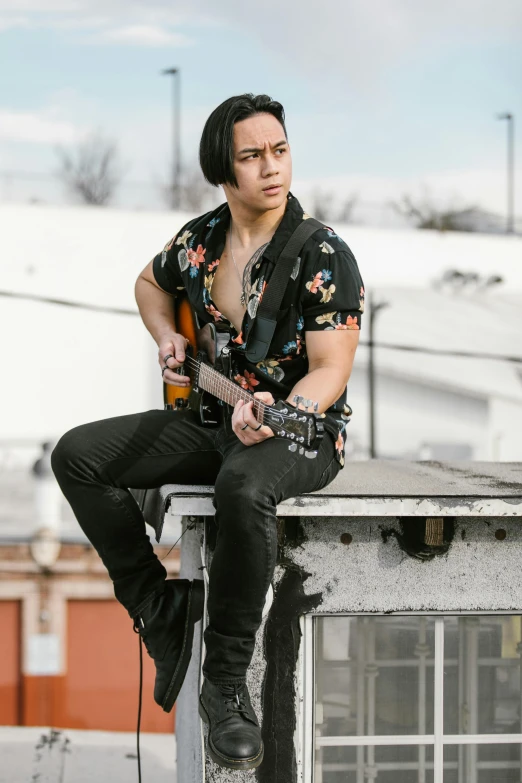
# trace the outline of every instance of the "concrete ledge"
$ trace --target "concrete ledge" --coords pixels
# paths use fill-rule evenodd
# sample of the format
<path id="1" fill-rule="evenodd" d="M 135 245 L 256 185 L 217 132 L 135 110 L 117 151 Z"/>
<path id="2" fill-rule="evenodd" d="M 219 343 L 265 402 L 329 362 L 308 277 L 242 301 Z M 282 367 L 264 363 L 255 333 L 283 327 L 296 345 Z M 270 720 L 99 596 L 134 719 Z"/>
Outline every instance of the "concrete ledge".
<path id="1" fill-rule="evenodd" d="M 348 463 L 335 480 L 323 490 L 287 500 L 278 506 L 278 516 L 358 517 L 437 516 L 452 515 L 476 517 L 522 516 L 522 463 L 456 462 L 452 463 L 375 460 L 376 461 Z M 159 488 L 150 503 L 150 512 L 146 519 L 156 530 L 157 536 L 161 535 L 165 514 L 189 516 L 213 516 L 213 486 L 169 484 Z"/>

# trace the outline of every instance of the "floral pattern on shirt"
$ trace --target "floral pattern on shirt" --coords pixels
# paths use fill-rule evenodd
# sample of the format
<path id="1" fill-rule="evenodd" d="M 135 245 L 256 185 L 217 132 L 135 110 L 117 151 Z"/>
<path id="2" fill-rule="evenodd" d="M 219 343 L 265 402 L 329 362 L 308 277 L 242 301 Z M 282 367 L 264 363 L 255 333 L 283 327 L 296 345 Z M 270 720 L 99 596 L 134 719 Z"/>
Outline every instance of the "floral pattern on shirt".
<path id="1" fill-rule="evenodd" d="M 272 376 L 276 381 L 281 382 L 284 378 L 284 372 L 281 368 L 279 362 L 275 360 L 264 360 L 257 363 L 256 366 L 259 370 L 269 376 Z"/>
<path id="2" fill-rule="evenodd" d="M 153 259 L 153 271 L 159 287 L 175 296 L 184 289 L 195 310 L 200 324 L 215 321 L 229 329 L 232 364 L 231 376 L 247 391 L 270 391 L 276 400 L 289 397 L 295 385 L 309 370 L 305 336 L 309 331 L 359 330 L 364 309 L 364 287 L 355 258 L 347 244 L 328 225 L 314 233 L 303 246 L 286 287 L 269 353 L 263 361 L 253 364 L 247 360 L 248 337 L 278 257 L 292 232 L 302 221 L 310 218 L 293 195 L 289 192 L 284 215 L 270 242 L 262 248 L 252 267 L 244 318 L 240 329 L 236 330 L 212 300 L 212 285 L 226 241 L 226 232 L 230 223 L 230 210 L 227 201 L 212 211 L 188 221 Z M 326 413 L 325 427 L 331 426 L 331 432 L 339 447 L 345 436 L 344 423 L 338 405 L 336 411 Z M 341 462 L 343 449 L 336 448 L 337 458 Z"/>
<path id="3" fill-rule="evenodd" d="M 315 274 L 313 280 L 307 282 L 306 285 L 307 290 L 314 294 L 321 292 L 322 295 L 320 299 L 320 303 L 325 303 L 330 302 L 336 290 L 336 287 L 333 283 L 326 287 L 323 285 L 332 279 L 332 272 L 328 270 L 324 269 Z"/>
<path id="4" fill-rule="evenodd" d="M 246 390 L 251 391 L 255 391 L 255 387 L 261 382 L 256 378 L 254 373 L 250 373 L 246 370 L 244 370 L 243 375 L 239 374 L 235 375 L 234 379 L 240 386 Z"/>
<path id="5" fill-rule="evenodd" d="M 357 316 L 353 317 L 349 315 L 344 323 L 342 321 L 341 314 L 337 312 L 333 312 L 329 313 L 326 313 L 316 318 L 317 323 L 322 324 L 328 323 L 331 324 L 324 329 L 326 330 L 359 330 L 358 320 Z"/>

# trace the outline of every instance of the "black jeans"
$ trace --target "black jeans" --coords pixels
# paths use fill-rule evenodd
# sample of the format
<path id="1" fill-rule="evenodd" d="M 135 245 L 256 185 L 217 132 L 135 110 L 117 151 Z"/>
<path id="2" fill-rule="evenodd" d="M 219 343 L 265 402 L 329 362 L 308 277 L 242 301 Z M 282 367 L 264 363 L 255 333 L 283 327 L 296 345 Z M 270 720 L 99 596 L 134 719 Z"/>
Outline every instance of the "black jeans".
<path id="1" fill-rule="evenodd" d="M 114 583 L 115 595 L 133 617 L 157 595 L 162 592 L 166 573 L 146 533 L 143 515 L 129 488 L 150 489 L 168 483 L 215 484 L 217 539 L 210 573 L 208 605 L 209 624 L 205 632 L 206 655 L 204 667 L 205 676 L 215 682 L 243 681 L 250 662 L 266 596 L 274 572 L 277 550 L 276 505 L 284 499 L 321 488 L 335 477 L 339 469 L 332 435 L 325 433 L 316 458 L 312 459 L 289 450 L 288 441 L 273 437 L 251 447 L 244 446 L 232 431 L 230 417 L 226 416 L 221 426 L 215 429 L 205 428 L 191 411 L 151 410 L 80 425 L 64 434 L 51 454 L 53 471 L 83 530 L 99 554 Z"/>

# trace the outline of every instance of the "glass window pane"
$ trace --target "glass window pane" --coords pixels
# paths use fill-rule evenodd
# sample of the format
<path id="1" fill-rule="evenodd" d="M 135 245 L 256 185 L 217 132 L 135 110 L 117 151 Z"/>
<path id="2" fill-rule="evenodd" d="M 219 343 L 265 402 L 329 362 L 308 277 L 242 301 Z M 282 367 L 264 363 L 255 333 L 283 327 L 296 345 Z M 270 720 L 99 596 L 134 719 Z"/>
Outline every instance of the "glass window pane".
<path id="1" fill-rule="evenodd" d="M 452 617 L 445 620 L 444 709 L 444 722 L 445 734 L 496 734 L 521 732 L 521 616 L 499 616 Z"/>
<path id="2" fill-rule="evenodd" d="M 376 780 L 381 783 L 434 783 L 433 762 L 433 746 L 385 746 L 367 747 L 327 747 L 316 751 L 315 780 L 324 783 L 365 783 L 369 780 Z"/>
<path id="3" fill-rule="evenodd" d="M 501 744 L 497 745 L 481 744 L 482 745 L 458 746 L 444 746 L 444 783 L 459 783 L 463 781 L 467 783 L 520 783 L 521 777 L 521 760 L 522 746 L 513 744 Z"/>
<path id="4" fill-rule="evenodd" d="M 434 654 L 434 619 L 415 616 L 399 617 L 338 617 L 318 617 L 315 622 L 316 656 L 315 678 L 316 696 L 315 722 L 317 734 L 323 736 L 395 735 L 431 734 L 433 730 Z"/>

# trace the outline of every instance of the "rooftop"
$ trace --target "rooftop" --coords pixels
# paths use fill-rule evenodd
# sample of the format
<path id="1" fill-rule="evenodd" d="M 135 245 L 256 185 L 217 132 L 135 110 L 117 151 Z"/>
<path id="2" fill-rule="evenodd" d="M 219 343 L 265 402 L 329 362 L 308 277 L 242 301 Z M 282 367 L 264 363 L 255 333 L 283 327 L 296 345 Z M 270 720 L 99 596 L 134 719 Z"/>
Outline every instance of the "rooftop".
<path id="1" fill-rule="evenodd" d="M 0 727 L 0 755 L 2 762 L 0 773 L 0 783 L 19 783 L 23 781 L 59 781 L 63 783 L 90 783 L 94 780 L 115 783 L 126 783 L 137 779 L 136 738 L 135 733 L 73 730 L 44 727 Z M 141 754 L 142 772 L 144 780 L 156 783 L 176 783 L 175 738 L 173 734 L 141 734 Z"/>

